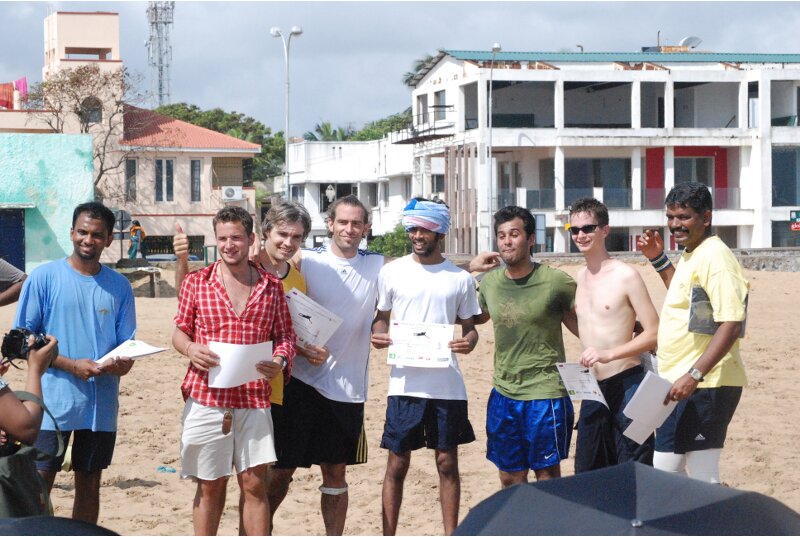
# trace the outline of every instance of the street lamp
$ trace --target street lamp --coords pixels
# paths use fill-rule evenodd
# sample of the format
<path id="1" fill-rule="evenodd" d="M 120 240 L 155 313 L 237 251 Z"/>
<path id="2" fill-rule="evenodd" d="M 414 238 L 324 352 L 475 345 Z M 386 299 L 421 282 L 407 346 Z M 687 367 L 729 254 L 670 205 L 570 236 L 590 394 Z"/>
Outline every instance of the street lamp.
<path id="1" fill-rule="evenodd" d="M 290 200 L 289 156 L 289 126 L 290 104 L 289 54 L 289 50 L 291 41 L 293 36 L 300 36 L 303 29 L 299 26 L 293 26 L 290 31 L 288 38 L 284 38 L 280 28 L 274 26 L 270 30 L 270 34 L 274 37 L 280 37 L 283 45 L 285 65 L 285 128 L 284 132 L 285 144 L 284 181 L 286 201 Z"/>
<path id="2" fill-rule="evenodd" d="M 496 54 L 502 50 L 500 43 L 494 43 L 492 47 L 492 57 L 490 65 L 490 80 L 488 98 L 488 164 L 489 172 L 490 216 L 496 211 L 497 199 L 495 192 L 492 158 L 492 131 L 493 99 L 492 93 L 493 87 L 493 71 Z"/>

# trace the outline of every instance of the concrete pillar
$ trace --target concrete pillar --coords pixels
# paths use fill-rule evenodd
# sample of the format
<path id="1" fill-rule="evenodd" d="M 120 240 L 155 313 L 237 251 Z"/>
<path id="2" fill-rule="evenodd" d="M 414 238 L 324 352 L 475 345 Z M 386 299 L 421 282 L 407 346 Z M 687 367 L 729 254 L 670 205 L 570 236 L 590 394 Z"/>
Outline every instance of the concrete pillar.
<path id="1" fill-rule="evenodd" d="M 738 128 L 743 129 L 748 129 L 748 80 L 742 80 L 739 84 L 739 88 L 737 106 Z"/>
<path id="2" fill-rule="evenodd" d="M 675 178 L 674 169 L 675 165 L 674 158 L 674 147 L 669 146 L 665 148 L 664 157 L 664 183 L 665 195 L 671 190 L 675 183 Z"/>
<path id="3" fill-rule="evenodd" d="M 756 184 L 760 184 L 761 188 L 754 194 L 754 220 L 751 248 L 764 248 L 772 246 L 772 234 L 769 208 L 772 204 L 772 142 L 771 137 L 772 133 L 771 118 L 771 81 L 767 72 L 762 70 L 759 75 L 759 101 L 758 105 L 759 125 L 759 138 L 754 144 L 758 144 L 760 151 L 760 170 L 753 170 L 758 177 L 754 177 Z"/>
<path id="4" fill-rule="evenodd" d="M 632 129 L 641 129 L 641 80 L 635 80 L 632 85 L 631 92 L 631 125 Z"/>
<path id="5" fill-rule="evenodd" d="M 631 155 L 631 210 L 641 210 L 641 205 L 642 193 L 644 186 L 643 182 L 642 163 L 642 147 L 633 147 Z"/>
<path id="6" fill-rule="evenodd" d="M 555 146 L 554 163 L 554 172 L 555 208 L 557 211 L 565 209 L 565 156 L 563 147 L 559 146 Z"/>
<path id="7" fill-rule="evenodd" d="M 555 82 L 554 101 L 554 127 L 558 130 L 564 128 L 564 81 L 560 79 Z"/>
<path id="8" fill-rule="evenodd" d="M 675 116 L 674 105 L 674 84 L 672 80 L 668 79 L 665 84 L 664 95 L 664 109 L 665 121 L 664 125 L 666 129 L 673 129 L 674 127 Z"/>

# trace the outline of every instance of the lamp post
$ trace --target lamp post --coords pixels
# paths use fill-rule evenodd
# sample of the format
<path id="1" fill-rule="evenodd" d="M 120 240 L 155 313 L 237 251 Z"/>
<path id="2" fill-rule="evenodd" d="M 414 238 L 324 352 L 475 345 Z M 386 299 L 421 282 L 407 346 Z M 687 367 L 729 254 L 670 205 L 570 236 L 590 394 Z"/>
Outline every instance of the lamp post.
<path id="1" fill-rule="evenodd" d="M 490 200 L 489 198 L 490 219 L 496 210 L 497 201 L 496 190 L 494 183 L 494 168 L 492 162 L 492 133 L 493 97 L 492 93 L 493 89 L 493 70 L 495 61 L 496 53 L 502 50 L 500 43 L 494 43 L 492 47 L 492 57 L 490 65 L 490 74 L 488 98 L 488 157 L 487 162 L 489 170 L 489 188 Z"/>
<path id="2" fill-rule="evenodd" d="M 286 201 L 290 200 L 289 156 L 289 127 L 290 105 L 289 53 L 291 41 L 293 36 L 298 36 L 302 34 L 302 27 L 293 25 L 287 39 L 283 35 L 280 28 L 274 26 L 270 30 L 270 34 L 274 37 L 280 37 L 283 45 L 285 65 L 285 128 L 284 132 L 285 144 L 284 182 Z"/>

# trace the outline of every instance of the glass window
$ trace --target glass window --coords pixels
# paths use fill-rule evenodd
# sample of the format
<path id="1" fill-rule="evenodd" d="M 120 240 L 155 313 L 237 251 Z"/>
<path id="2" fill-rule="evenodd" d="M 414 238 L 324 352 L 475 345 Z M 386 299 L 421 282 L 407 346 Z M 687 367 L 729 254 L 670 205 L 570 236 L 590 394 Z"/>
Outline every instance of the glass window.
<path id="1" fill-rule="evenodd" d="M 126 159 L 125 174 L 125 198 L 126 202 L 136 201 L 136 186 L 137 164 L 137 159 Z"/>
<path id="2" fill-rule="evenodd" d="M 191 202 L 197 202 L 201 201 L 201 160 L 191 160 Z"/>
<path id="3" fill-rule="evenodd" d="M 792 147 L 782 147 L 780 148 L 774 148 L 772 152 L 772 206 L 795 206 L 800 205 L 800 173 L 798 173 L 798 163 L 800 163 L 798 156 L 800 148 Z"/>
<path id="4" fill-rule="evenodd" d="M 429 123 L 428 110 L 428 98 L 427 94 L 417 96 L 417 125 Z"/>
<path id="5" fill-rule="evenodd" d="M 377 183 L 367 183 L 365 186 L 367 201 L 366 205 L 368 208 L 377 207 Z"/>
<path id="6" fill-rule="evenodd" d="M 711 157 L 679 157 L 675 159 L 675 184 L 690 182 L 699 182 L 709 187 L 713 187 L 714 168 L 714 159 Z"/>
<path id="7" fill-rule="evenodd" d="M 353 183 L 344 183 L 334 184 L 320 184 L 320 204 L 321 212 L 326 212 L 331 203 L 337 199 L 349 195 L 357 195 L 358 191 L 357 185 Z"/>
<path id="8" fill-rule="evenodd" d="M 173 201 L 174 190 L 173 189 L 174 167 L 174 160 L 168 159 L 155 159 L 155 201 Z"/>
<path id="9" fill-rule="evenodd" d="M 434 93 L 434 98 L 435 120 L 446 120 L 446 109 L 445 90 L 441 90 Z"/>
<path id="10" fill-rule="evenodd" d="M 444 174 L 433 174 L 431 177 L 432 183 L 432 187 L 431 191 L 434 193 L 445 193 L 445 183 Z"/>
<path id="11" fill-rule="evenodd" d="M 304 202 L 304 185 L 290 185 L 291 193 L 291 200 L 303 204 Z"/>
<path id="12" fill-rule="evenodd" d="M 87 124 L 98 123 L 102 122 L 102 104 L 100 100 L 94 97 L 87 97 L 81 104 L 81 111 L 80 113 L 82 121 Z"/>

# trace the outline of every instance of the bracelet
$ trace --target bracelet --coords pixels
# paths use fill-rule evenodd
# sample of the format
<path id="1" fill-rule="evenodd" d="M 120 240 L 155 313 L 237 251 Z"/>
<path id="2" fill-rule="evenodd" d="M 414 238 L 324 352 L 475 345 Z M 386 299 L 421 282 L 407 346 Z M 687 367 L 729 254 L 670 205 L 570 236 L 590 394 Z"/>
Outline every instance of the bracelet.
<path id="1" fill-rule="evenodd" d="M 185 354 L 188 358 L 189 356 L 189 350 L 190 348 L 193 343 L 191 340 L 187 345 L 187 346 L 185 350 Z"/>
<path id="2" fill-rule="evenodd" d="M 668 268 L 672 265 L 671 262 L 664 252 L 662 251 L 660 255 L 652 259 L 647 258 L 656 271 L 660 273 Z"/>

